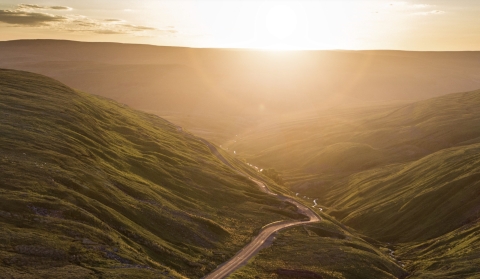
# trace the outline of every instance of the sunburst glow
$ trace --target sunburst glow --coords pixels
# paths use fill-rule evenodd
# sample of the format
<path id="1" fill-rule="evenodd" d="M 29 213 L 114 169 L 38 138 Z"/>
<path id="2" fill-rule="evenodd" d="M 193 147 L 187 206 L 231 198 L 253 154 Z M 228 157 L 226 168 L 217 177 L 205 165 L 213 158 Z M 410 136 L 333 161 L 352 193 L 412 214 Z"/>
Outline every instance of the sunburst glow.
<path id="1" fill-rule="evenodd" d="M 479 5 L 467 0 L 461 0 L 465 5 L 454 4 L 458 1 L 414 0 L 401 1 L 393 0 L 317 0 L 230 0 L 226 1 L 210 0 L 195 1 L 191 0 L 174 1 L 158 0 L 118 1 L 106 0 L 90 5 L 81 1 L 59 0 L 26 4 L 16 0 L 4 0 L 0 6 L 0 40 L 54 38 L 74 40 L 108 41 L 196 47 L 286 49 L 449 49 L 477 49 L 480 44 L 480 34 L 477 29 L 480 24 L 478 13 Z M 448 35 L 456 38 L 447 40 Z M 457 11 L 462 6 L 463 12 Z"/>
<path id="2" fill-rule="evenodd" d="M 266 26 L 271 35 L 275 36 L 277 38 L 282 39 L 286 38 L 292 34 L 295 30 L 297 23 L 297 16 L 293 10 L 289 6 L 285 5 L 278 5 L 271 8 L 266 17 Z"/>

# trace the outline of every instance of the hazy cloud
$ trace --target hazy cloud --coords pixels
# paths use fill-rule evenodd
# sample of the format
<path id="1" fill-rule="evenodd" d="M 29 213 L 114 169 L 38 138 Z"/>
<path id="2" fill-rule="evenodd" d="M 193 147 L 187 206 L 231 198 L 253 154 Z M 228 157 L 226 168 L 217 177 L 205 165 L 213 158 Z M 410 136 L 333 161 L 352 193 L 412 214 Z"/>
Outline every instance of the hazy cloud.
<path id="1" fill-rule="evenodd" d="M 149 30 L 156 30 L 156 28 L 149 27 L 145 26 L 139 26 L 128 24 L 124 24 L 120 26 L 129 29 L 142 31 Z"/>
<path id="2" fill-rule="evenodd" d="M 131 24 L 121 19 L 94 19 L 86 16 L 73 14 L 67 14 L 63 12 L 73 10 L 72 8 L 64 6 L 47 6 L 32 4 L 21 4 L 10 10 L 0 10 L 0 23 L 5 23 L 13 26 L 17 26 L 45 28 L 74 32 L 89 32 L 99 34 L 128 34 L 138 36 L 152 36 L 156 34 L 173 34 L 177 33 L 173 26 L 169 26 L 162 30 L 152 27 Z M 61 15 L 52 14 L 56 12 L 62 12 Z M 52 12 L 43 12 L 48 10 Z"/>
<path id="3" fill-rule="evenodd" d="M 51 6 L 48 8 L 55 10 L 73 10 L 72 8 L 64 6 Z"/>
<path id="4" fill-rule="evenodd" d="M 445 13 L 445 11 L 439 10 L 430 10 L 435 7 L 435 5 L 423 4 L 413 4 L 406 1 L 394 1 L 388 3 L 387 6 L 389 10 L 398 12 L 403 13 L 407 13 L 411 15 L 440 15 Z"/>
<path id="5" fill-rule="evenodd" d="M 143 33 L 150 32 L 157 32 L 161 31 L 154 27 L 135 25 L 127 23 L 123 20 L 119 19 L 112 19 L 98 20 L 90 18 L 85 16 L 77 15 L 68 15 L 67 20 L 57 23 L 52 23 L 51 27 L 72 32 L 89 32 L 99 34 L 121 34 L 144 35 Z"/>
<path id="6" fill-rule="evenodd" d="M 69 11 L 74 10 L 70 7 L 64 6 L 47 6 L 32 4 L 20 4 L 16 6 L 18 10 L 60 10 Z"/>
<path id="7" fill-rule="evenodd" d="M 112 30 L 105 30 L 97 29 L 99 30 L 95 30 L 92 32 L 99 34 L 107 34 L 105 35 L 114 34 L 124 34 L 124 32 Z"/>
<path id="8" fill-rule="evenodd" d="M 27 12 L 22 10 L 0 10 L 0 22 L 14 25 L 25 26 L 43 26 L 53 22 L 57 22 L 66 20 L 66 18 L 62 16 L 59 16 L 46 13 L 31 12 Z"/>
<path id="9" fill-rule="evenodd" d="M 418 12 L 412 14 L 415 15 L 424 15 L 422 16 L 431 15 L 440 15 L 445 14 L 445 11 L 437 10 L 430 10 L 432 11 Z"/>
<path id="10" fill-rule="evenodd" d="M 391 8 L 399 10 L 413 10 L 429 8 L 433 7 L 433 5 L 425 4 L 412 4 L 406 1 L 392 1 L 394 2 L 389 2 L 388 5 Z"/>
<path id="11" fill-rule="evenodd" d="M 422 9 L 432 7 L 432 5 L 424 4 L 416 4 L 412 5 L 412 8 L 417 9 Z"/>
<path id="12" fill-rule="evenodd" d="M 16 7 L 19 9 L 43 9 L 44 6 L 42 6 L 31 4 L 20 4 Z"/>

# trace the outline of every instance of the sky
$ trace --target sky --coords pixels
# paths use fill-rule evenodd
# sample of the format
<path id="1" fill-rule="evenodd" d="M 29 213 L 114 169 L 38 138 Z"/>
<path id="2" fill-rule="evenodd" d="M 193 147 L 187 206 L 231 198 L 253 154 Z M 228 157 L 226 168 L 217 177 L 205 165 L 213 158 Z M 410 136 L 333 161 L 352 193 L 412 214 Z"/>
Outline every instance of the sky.
<path id="1" fill-rule="evenodd" d="M 217 0 L 210 1 L 166 0 L 33 0 L 29 2 L 13 0 L 1 0 L 0 5 L 0 40 L 29 39 L 62 39 L 84 41 L 98 41 L 196 47 L 283 49 L 350 49 L 354 50 L 379 49 L 452 51 L 457 50 L 480 50 L 480 0 L 414 0 L 408 1 L 360 0 L 251 1 Z"/>

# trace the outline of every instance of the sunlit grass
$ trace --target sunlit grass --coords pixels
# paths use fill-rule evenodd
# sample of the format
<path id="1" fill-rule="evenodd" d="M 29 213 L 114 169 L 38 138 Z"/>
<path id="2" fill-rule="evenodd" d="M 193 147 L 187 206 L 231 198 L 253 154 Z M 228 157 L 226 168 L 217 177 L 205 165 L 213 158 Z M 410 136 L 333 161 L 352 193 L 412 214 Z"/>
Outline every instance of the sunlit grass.
<path id="1" fill-rule="evenodd" d="M 0 272 L 14 277 L 41 274 L 59 277 L 74 273 L 81 277 L 121 278 L 132 275 L 137 278 L 188 277 L 201 277 L 237 251 L 264 225 L 273 221 L 299 217 L 292 213 L 287 204 L 260 192 L 255 184 L 234 172 L 217 159 L 201 141 L 191 134 L 156 116 L 136 111 L 112 101 L 75 91 L 49 78 L 24 72 L 0 70 L 0 174 L 0 247 L 2 262 Z"/>

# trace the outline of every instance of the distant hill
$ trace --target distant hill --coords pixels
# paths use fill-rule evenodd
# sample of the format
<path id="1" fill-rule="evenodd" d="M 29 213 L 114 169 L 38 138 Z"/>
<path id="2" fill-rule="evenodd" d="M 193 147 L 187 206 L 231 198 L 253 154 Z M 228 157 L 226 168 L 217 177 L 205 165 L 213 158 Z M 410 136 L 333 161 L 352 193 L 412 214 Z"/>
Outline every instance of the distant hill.
<path id="1" fill-rule="evenodd" d="M 235 151 L 243 157 L 262 167 L 274 167 L 283 171 L 296 171 L 316 175 L 353 173 L 364 170 L 393 163 L 409 162 L 445 148 L 466 145 L 480 142 L 480 111 L 476 110 L 480 103 L 480 91 L 451 94 L 405 105 L 375 106 L 359 108 L 330 110 L 315 114 L 290 115 L 280 119 L 266 121 L 247 132 L 239 135 L 235 141 L 230 141 L 225 147 Z"/>
<path id="2" fill-rule="evenodd" d="M 235 173 L 216 158 L 202 141 L 175 125 L 157 116 L 136 111 L 122 104 L 74 90 L 55 80 L 36 74 L 11 70 L 0 70 L 0 277 L 13 278 L 126 278 L 200 278 L 243 247 L 261 226 L 273 221 L 300 217 L 289 205 L 259 191 L 254 183 Z"/>
<path id="3" fill-rule="evenodd" d="M 0 67 L 25 70 L 51 76 L 72 87 L 110 98 L 138 109 L 155 113 L 187 128 L 220 144 L 258 123 L 264 116 L 276 116 L 298 111 L 311 111 L 340 106 L 424 99 L 453 92 L 466 91 L 480 88 L 480 52 L 416 52 L 394 51 L 300 51 L 280 52 L 233 49 L 201 49 L 108 43 L 94 43 L 48 40 L 21 40 L 0 42 Z"/>

